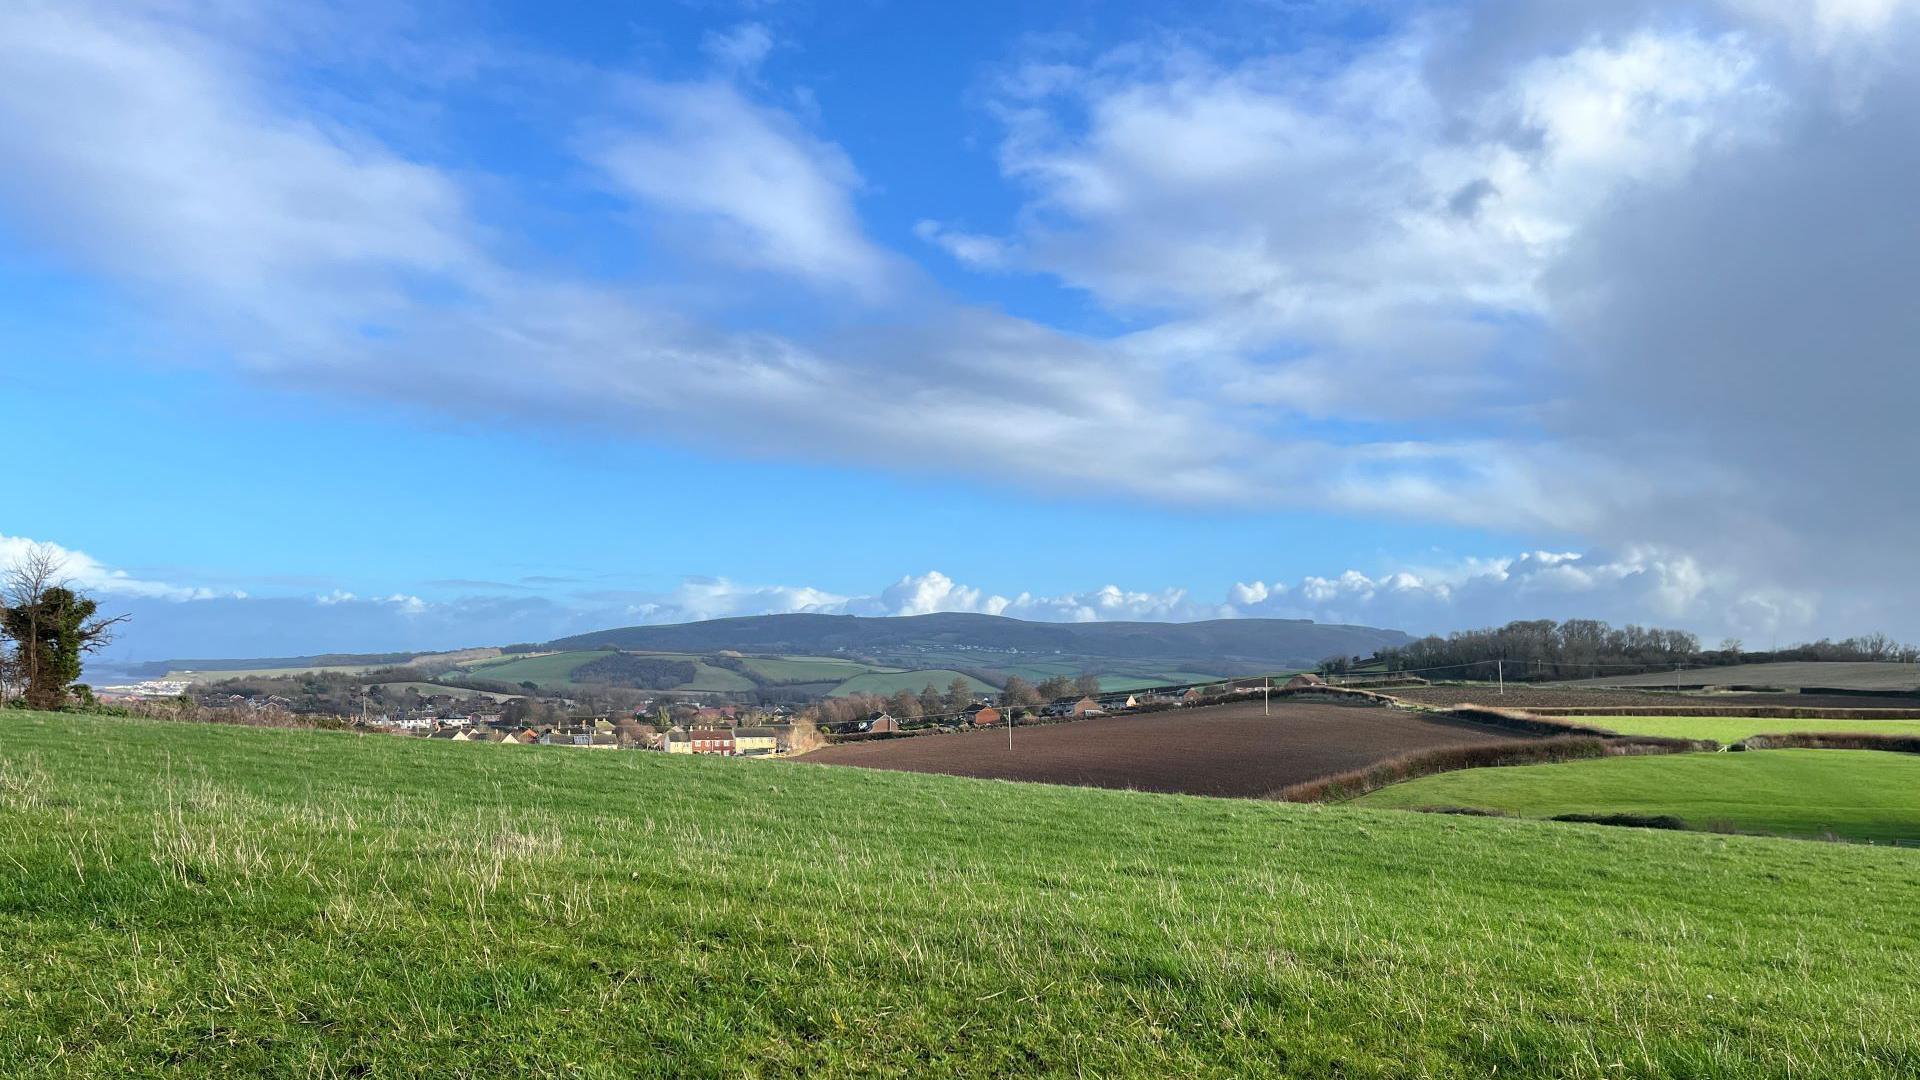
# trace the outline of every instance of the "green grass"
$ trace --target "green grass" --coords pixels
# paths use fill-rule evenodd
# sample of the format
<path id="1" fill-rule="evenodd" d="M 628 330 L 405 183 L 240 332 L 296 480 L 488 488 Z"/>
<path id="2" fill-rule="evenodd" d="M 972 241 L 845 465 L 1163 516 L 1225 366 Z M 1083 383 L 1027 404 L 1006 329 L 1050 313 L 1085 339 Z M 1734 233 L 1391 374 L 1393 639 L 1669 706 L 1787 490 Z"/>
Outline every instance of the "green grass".
<path id="1" fill-rule="evenodd" d="M 497 702 L 511 701 L 517 695 L 477 691 L 425 682 L 394 682 L 377 684 L 390 696 L 390 700 L 399 696 L 409 689 L 413 690 L 424 696 L 449 695 L 459 698 L 484 698 Z"/>
<path id="2" fill-rule="evenodd" d="M 748 669 L 765 678 L 781 683 L 839 682 L 851 677 L 874 670 L 871 666 L 843 660 L 749 657 L 741 661 Z"/>
<path id="3" fill-rule="evenodd" d="M 611 654 L 611 650 L 573 651 L 487 661 L 466 668 L 466 677 L 517 684 L 529 681 L 541 687 L 565 687 L 573 685 L 571 675 L 576 668 L 588 662 Z"/>
<path id="4" fill-rule="evenodd" d="M 1059 788 L 783 763 L 706 759 L 0 713 L 0 1076 L 923 1076 L 946 1075 L 1410 1077 L 1910 1077 L 1920 1070 L 1920 853 L 1853 846 Z"/>
<path id="5" fill-rule="evenodd" d="M 928 669 L 902 672 L 869 672 L 847 679 L 833 689 L 830 696 L 842 696 L 855 693 L 891 695 L 903 689 L 917 693 L 929 684 L 944 692 L 955 678 L 964 678 L 975 694 L 996 693 L 998 689 L 978 679 L 947 669 Z"/>
<path id="6" fill-rule="evenodd" d="M 1729 717 L 1597 716 L 1580 715 L 1555 718 L 1573 723 L 1604 728 L 1622 733 L 1697 739 L 1711 739 L 1728 745 L 1758 734 L 1814 733 L 1880 733 L 1892 735 L 1920 734 L 1920 720 L 1869 720 L 1785 719 Z"/>
<path id="7" fill-rule="evenodd" d="M 1571 813 L 1594 814 L 1621 813 L 1677 816 L 1696 829 L 1724 824 L 1739 830 L 1806 837 L 1831 833 L 1855 840 L 1920 839 L 1920 756 L 1873 751 L 1773 750 L 1750 752 L 1607 758 L 1553 764 L 1467 770 L 1430 776 L 1384 788 L 1354 801 L 1364 807 L 1470 807 L 1542 818 Z"/>
<path id="8" fill-rule="evenodd" d="M 709 664 L 702 661 L 695 661 L 696 674 L 693 680 L 674 688 L 682 690 L 728 692 L 749 692 L 754 690 L 757 684 L 741 673 Z"/>

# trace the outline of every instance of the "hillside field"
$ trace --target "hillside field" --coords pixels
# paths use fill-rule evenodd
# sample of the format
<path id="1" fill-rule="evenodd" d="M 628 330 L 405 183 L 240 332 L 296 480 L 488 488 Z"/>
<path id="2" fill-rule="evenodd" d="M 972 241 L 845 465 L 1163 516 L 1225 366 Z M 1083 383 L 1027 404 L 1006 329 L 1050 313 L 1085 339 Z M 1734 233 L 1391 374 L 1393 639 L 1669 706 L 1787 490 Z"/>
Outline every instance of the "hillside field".
<path id="1" fill-rule="evenodd" d="M 897 672 L 869 671 L 850 678 L 835 687 L 829 696 L 843 696 L 856 693 L 891 695 L 903 690 L 917 693 L 929 684 L 944 692 L 955 678 L 964 679 L 974 694 L 993 694 L 998 689 L 980 680 L 950 669 L 928 669 Z"/>
<path id="2" fill-rule="evenodd" d="M 582 664 L 612 654 L 608 651 L 560 652 L 482 661 L 453 674 L 470 678 L 510 683 L 532 682 L 542 687 L 570 687 L 572 672 Z"/>
<path id="3" fill-rule="evenodd" d="M 1653 757 L 1621 757 L 1518 767 L 1474 769 L 1424 777 L 1387 787 L 1356 800 L 1355 805 L 1379 808 L 1461 807 L 1499 811 L 1529 817 L 1550 817 L 1567 813 L 1672 815 L 1698 830 L 1724 825 L 1737 830 L 1813 838 L 1829 832 L 1844 839 L 1884 841 L 1896 839 L 1920 842 L 1920 755 L 1848 750 L 1769 750 L 1756 752 L 1687 754 Z"/>
<path id="4" fill-rule="evenodd" d="M 1757 734 L 1812 733 L 1841 733 L 1920 734 L 1920 720 L 1799 719 L 1789 718 L 1629 716 L 1582 715 L 1561 718 L 1573 723 L 1602 728 L 1620 733 L 1695 739 L 1711 739 L 1724 744 L 1732 744 Z"/>
<path id="5" fill-rule="evenodd" d="M 1858 846 L 1138 794 L 826 767 L 8 713 L 0 724 L 0 1074 L 19 1077 L 260 1075 L 982 1075 L 1400 1077 L 1907 1077 L 1920 1068 L 1920 959 L 1920 853 Z"/>

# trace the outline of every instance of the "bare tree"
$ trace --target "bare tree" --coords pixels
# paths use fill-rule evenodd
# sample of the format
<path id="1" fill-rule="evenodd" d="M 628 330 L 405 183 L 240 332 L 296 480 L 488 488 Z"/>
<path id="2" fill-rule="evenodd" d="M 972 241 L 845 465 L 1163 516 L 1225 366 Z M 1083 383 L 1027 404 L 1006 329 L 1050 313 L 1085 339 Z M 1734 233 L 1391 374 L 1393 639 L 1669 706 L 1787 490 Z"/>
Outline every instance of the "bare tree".
<path id="1" fill-rule="evenodd" d="M 0 577 L 0 593 L 4 593 L 4 610 L 0 612 L 0 633 L 13 642 L 10 679 L 22 684 L 27 705 L 48 710 L 65 704 L 70 686 L 80 677 L 82 657 L 112 643 L 114 627 L 126 620 L 128 616 L 100 617 L 97 602 L 74 588 L 72 581 L 63 575 L 64 562 L 56 548 L 39 543 L 27 549 Z"/>

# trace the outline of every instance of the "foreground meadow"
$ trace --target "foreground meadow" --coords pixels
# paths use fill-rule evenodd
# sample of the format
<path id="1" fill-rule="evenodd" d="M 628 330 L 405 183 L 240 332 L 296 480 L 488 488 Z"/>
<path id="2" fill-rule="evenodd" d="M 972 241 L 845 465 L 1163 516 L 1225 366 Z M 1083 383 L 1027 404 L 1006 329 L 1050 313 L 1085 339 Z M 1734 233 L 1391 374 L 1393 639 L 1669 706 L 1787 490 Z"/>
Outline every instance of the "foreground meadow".
<path id="1" fill-rule="evenodd" d="M 856 769 L 6 713 L 0 729 L 0 1075 L 1087 1075 L 1893 1077 L 1920 1073 L 1920 853 L 1855 846 L 1074 789 Z"/>
<path id="2" fill-rule="evenodd" d="M 1786 836 L 1920 843 L 1920 755 L 1854 750 L 1791 750 L 1607 758 L 1510 768 L 1476 769 L 1430 776 L 1387 787 L 1355 800 L 1354 805 L 1371 807 L 1480 809 L 1531 817 L 1554 817 L 1562 814 L 1672 816 L 1697 829 L 1721 828 Z"/>

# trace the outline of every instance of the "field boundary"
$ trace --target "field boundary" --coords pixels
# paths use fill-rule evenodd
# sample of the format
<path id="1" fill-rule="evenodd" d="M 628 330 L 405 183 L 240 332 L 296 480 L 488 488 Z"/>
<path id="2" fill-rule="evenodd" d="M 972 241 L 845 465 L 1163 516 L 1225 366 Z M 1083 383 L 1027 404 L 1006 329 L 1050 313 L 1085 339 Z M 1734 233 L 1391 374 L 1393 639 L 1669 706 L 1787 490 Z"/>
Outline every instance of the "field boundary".
<path id="1" fill-rule="evenodd" d="M 1730 746 L 1732 751 L 1758 751 L 1784 749 L 1868 750 L 1914 754 L 1920 754 L 1920 736 L 1879 734 L 1864 732 L 1819 732 L 1752 735 Z"/>
<path id="2" fill-rule="evenodd" d="M 1398 783 L 1441 773 L 1474 769 L 1546 764 L 1608 757 L 1684 753 L 1717 750 L 1720 744 L 1710 740 L 1693 740 L 1638 736 L 1610 737 L 1594 734 L 1557 736 L 1535 740 L 1519 740 L 1416 752 L 1357 769 L 1282 788 L 1277 797 L 1283 801 L 1323 803 L 1348 801 Z"/>
<path id="3" fill-rule="evenodd" d="M 1834 708 L 1786 706 L 1671 706 L 1622 705 L 1618 706 L 1549 706 L 1515 710 L 1542 717 L 1575 716 L 1653 716 L 1806 719 L 1909 720 L 1920 719 L 1920 709 L 1876 708 Z"/>

